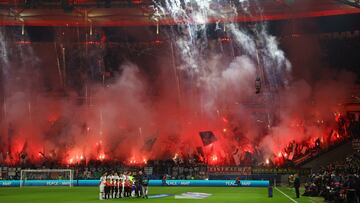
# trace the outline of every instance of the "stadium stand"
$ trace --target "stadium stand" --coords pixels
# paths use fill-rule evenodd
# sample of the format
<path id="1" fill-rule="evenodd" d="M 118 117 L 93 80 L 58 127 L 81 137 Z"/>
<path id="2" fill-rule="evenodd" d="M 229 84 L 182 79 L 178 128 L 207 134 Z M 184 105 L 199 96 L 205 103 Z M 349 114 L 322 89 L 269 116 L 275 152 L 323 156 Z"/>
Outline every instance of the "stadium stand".
<path id="1" fill-rule="evenodd" d="M 334 162 L 330 164 L 325 167 L 321 167 L 318 171 L 311 174 L 305 184 L 305 191 L 304 196 L 322 196 L 326 201 L 345 202 L 355 202 L 360 196 L 360 179 L 359 175 L 360 171 L 360 158 L 358 154 L 353 154 L 346 157 L 346 159 L 341 162 Z"/>

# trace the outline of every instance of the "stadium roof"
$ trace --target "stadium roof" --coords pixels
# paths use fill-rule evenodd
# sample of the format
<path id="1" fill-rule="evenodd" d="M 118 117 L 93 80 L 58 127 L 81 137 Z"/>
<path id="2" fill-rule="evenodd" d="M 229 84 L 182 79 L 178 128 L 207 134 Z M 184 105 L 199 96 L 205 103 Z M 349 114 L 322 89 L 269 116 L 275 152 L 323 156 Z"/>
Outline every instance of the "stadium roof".
<path id="1" fill-rule="evenodd" d="M 147 26 L 156 25 L 156 21 L 153 20 L 153 9 L 151 8 L 152 0 L 107 0 L 103 1 L 95 0 L 60 1 L 20 0 L 21 1 L 0 0 L 0 26 L 9 25 L 44 26 L 86 26 L 90 25 L 97 26 Z M 254 14 L 252 17 L 240 14 L 236 17 L 235 21 L 240 22 L 244 22 L 264 20 L 283 20 L 297 18 L 302 18 L 341 15 L 360 13 L 360 9 L 352 5 L 341 2 L 343 1 L 327 0 L 292 0 L 293 2 L 289 0 L 264 0 L 260 1 L 263 12 L 259 13 L 256 8 L 255 4 L 251 3 L 250 8 Z M 170 16 L 166 16 L 159 21 L 159 25 L 171 25 L 181 23 L 173 20 Z M 228 20 L 225 18 L 219 19 L 215 17 L 209 19 L 207 23 L 211 23 L 219 21 L 223 22 Z M 226 14 L 227 10 L 222 6 L 220 11 Z"/>

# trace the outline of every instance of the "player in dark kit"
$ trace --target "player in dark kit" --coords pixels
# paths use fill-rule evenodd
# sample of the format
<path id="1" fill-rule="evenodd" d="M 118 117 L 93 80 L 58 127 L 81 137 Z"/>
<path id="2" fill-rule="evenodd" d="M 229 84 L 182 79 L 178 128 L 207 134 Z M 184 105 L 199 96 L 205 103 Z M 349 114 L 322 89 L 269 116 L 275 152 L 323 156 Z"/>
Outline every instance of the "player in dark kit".
<path id="1" fill-rule="evenodd" d="M 148 198 L 148 187 L 149 179 L 145 174 L 142 179 L 142 185 L 141 183 L 142 193 L 142 197 L 144 198 Z"/>
<path id="2" fill-rule="evenodd" d="M 109 199 L 110 198 L 110 194 L 111 186 L 110 179 L 108 178 L 106 179 L 105 188 L 105 199 Z"/>
<path id="3" fill-rule="evenodd" d="M 235 182 L 236 186 L 241 186 L 240 176 L 237 176 Z"/>
<path id="4" fill-rule="evenodd" d="M 113 189 L 114 187 L 113 194 L 113 198 L 118 198 L 118 179 L 115 179 L 113 183 Z"/>
<path id="5" fill-rule="evenodd" d="M 124 196 L 127 197 L 131 197 L 131 191 L 132 183 L 130 179 L 130 173 L 126 173 L 126 177 L 124 185 L 124 191 L 125 189 L 124 194 Z"/>
<path id="6" fill-rule="evenodd" d="M 294 186 L 296 194 L 296 198 L 299 198 L 300 196 L 299 187 L 300 189 L 300 179 L 298 175 L 299 174 L 295 174 Z"/>
<path id="7" fill-rule="evenodd" d="M 143 196 L 142 191 L 143 174 L 143 172 L 141 170 L 136 174 L 135 179 L 135 194 L 137 198 L 138 196 L 138 198 L 142 196 Z"/>
<path id="8" fill-rule="evenodd" d="M 162 180 L 162 185 L 165 186 L 167 185 L 166 181 L 167 179 L 167 175 L 165 175 L 167 174 L 163 175 Z"/>
<path id="9" fill-rule="evenodd" d="M 114 198 L 115 186 L 115 179 L 113 177 L 115 176 L 111 176 L 112 179 L 110 181 L 110 197 L 113 198 Z"/>

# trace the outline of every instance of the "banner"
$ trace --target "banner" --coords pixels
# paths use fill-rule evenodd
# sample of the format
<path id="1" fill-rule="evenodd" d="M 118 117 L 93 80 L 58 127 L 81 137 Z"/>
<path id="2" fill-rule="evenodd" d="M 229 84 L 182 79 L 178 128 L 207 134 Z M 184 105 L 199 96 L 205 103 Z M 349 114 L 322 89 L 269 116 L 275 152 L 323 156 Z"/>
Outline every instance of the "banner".
<path id="1" fill-rule="evenodd" d="M 236 187 L 269 187 L 269 181 L 257 180 L 241 180 L 239 185 L 233 180 L 167 180 L 164 182 L 161 180 L 149 180 L 149 186 L 204 186 L 227 187 L 231 186 Z M 68 186 L 70 182 L 69 180 L 28 180 L 23 182 L 23 186 Z M 73 180 L 73 186 L 99 186 L 99 180 Z M 20 180 L 0 180 L 0 187 L 20 187 Z"/>
<path id="2" fill-rule="evenodd" d="M 353 150 L 358 151 L 360 151 L 360 138 L 354 138 L 352 141 L 352 146 Z"/>
<path id="3" fill-rule="evenodd" d="M 253 168 L 252 170 L 252 174 L 293 174 L 297 173 L 301 175 L 306 175 L 310 174 L 311 170 L 307 168 L 300 169 L 288 168 Z"/>
<path id="4" fill-rule="evenodd" d="M 70 180 L 25 180 L 27 181 L 23 181 L 23 185 L 26 186 L 69 186 L 71 182 Z M 20 187 L 20 180 L 0 180 L 0 187 Z M 77 185 L 77 180 L 73 180 L 72 183 L 73 185 Z"/>
<path id="5" fill-rule="evenodd" d="M 251 175 L 252 169 L 251 171 L 251 167 L 239 167 L 221 166 L 209 166 L 208 168 L 208 172 L 213 175 Z"/>
<path id="6" fill-rule="evenodd" d="M 149 185 L 152 186 L 206 186 L 211 186 L 224 187 L 229 186 L 250 187 L 268 187 L 269 185 L 269 181 L 265 180 L 241 180 L 239 185 L 236 184 L 235 180 L 166 180 L 165 183 L 161 180 L 150 180 Z"/>
<path id="7" fill-rule="evenodd" d="M 0 187 L 19 187 L 20 185 L 20 181 L 18 180 L 0 180 Z"/>

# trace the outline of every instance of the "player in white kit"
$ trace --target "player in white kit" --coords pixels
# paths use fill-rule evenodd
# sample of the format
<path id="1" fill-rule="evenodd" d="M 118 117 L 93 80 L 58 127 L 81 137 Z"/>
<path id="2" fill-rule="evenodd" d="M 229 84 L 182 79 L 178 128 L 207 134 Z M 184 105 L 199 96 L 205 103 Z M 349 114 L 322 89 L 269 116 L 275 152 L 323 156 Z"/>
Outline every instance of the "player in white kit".
<path id="1" fill-rule="evenodd" d="M 125 197 L 125 184 L 126 176 L 123 172 L 122 175 L 121 173 L 119 177 L 120 179 L 120 186 L 121 188 L 120 187 L 121 192 L 120 195 L 121 197 Z"/>
<path id="2" fill-rule="evenodd" d="M 99 190 L 100 190 L 99 195 L 99 200 L 101 200 L 105 199 L 105 190 L 104 192 L 105 188 L 105 185 L 106 181 L 107 173 L 105 173 L 100 177 Z"/>

